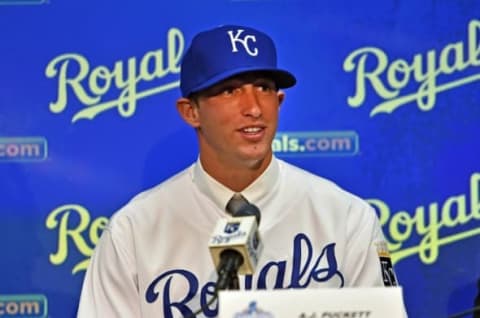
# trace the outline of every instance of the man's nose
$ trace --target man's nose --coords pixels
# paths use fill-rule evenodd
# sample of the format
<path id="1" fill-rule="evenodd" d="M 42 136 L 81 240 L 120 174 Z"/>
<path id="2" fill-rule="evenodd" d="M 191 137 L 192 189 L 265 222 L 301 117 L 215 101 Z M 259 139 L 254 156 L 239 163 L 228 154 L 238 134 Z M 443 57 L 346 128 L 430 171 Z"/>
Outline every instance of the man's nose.
<path id="1" fill-rule="evenodd" d="M 258 118 L 261 117 L 262 113 L 259 97 L 256 90 L 255 89 L 252 85 L 248 85 L 248 86 L 244 88 L 242 96 L 242 114 L 246 116 L 250 116 L 254 118 Z"/>

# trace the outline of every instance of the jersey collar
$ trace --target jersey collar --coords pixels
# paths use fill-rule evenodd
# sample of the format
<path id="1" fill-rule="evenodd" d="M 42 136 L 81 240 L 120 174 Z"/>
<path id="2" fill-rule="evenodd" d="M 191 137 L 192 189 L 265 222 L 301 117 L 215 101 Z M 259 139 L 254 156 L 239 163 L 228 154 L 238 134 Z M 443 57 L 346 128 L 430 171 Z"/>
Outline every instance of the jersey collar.
<path id="1" fill-rule="evenodd" d="M 227 211 L 225 209 L 226 205 L 235 192 L 222 184 L 209 175 L 204 169 L 201 164 L 200 159 L 197 160 L 193 168 L 193 181 L 199 190 L 214 202 L 217 207 L 223 211 Z M 278 160 L 274 157 L 273 157 L 267 169 L 253 182 L 245 189 L 240 193 L 250 202 L 258 206 L 263 204 L 268 196 L 277 185 L 280 173 L 279 164 Z"/>

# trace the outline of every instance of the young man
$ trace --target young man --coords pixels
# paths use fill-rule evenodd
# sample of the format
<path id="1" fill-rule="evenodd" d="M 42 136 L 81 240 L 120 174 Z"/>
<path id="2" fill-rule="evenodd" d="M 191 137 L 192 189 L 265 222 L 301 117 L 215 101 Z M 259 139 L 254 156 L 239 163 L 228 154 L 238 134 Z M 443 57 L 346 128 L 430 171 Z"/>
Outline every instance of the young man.
<path id="1" fill-rule="evenodd" d="M 177 108 L 182 118 L 197 131 L 200 152 L 197 162 L 170 179 L 139 195 L 114 215 L 97 246 L 86 274 L 78 313 L 78 317 L 186 317 L 203 307 L 205 317 L 216 317 L 218 303 L 208 304 L 214 295 L 217 274 L 207 247 L 214 227 L 219 219 L 227 217 L 226 206 L 235 193 L 240 193 L 245 199 L 259 207 L 262 221 L 259 228 L 264 246 L 255 274 L 240 277 L 240 289 L 309 288 L 360 286 L 380 286 L 396 284 L 391 264 L 379 261 L 386 251 L 386 244 L 375 212 L 366 202 L 344 191 L 331 182 L 275 158 L 272 153 L 272 143 L 277 127 L 280 106 L 286 95 L 279 89 L 293 86 L 297 80 L 292 74 L 277 67 L 275 46 L 269 36 L 255 29 L 239 26 L 223 26 L 197 34 L 182 60 L 181 77 L 181 97 L 177 102 Z"/>

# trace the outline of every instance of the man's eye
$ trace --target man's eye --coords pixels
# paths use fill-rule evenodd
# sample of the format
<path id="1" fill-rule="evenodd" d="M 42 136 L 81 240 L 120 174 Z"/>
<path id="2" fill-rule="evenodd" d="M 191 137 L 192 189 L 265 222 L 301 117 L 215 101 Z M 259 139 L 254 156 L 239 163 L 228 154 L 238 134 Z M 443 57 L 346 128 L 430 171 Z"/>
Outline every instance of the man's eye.
<path id="1" fill-rule="evenodd" d="M 261 91 L 266 92 L 270 92 L 274 90 L 275 90 L 275 88 L 272 84 L 266 83 L 261 83 L 257 85 L 258 89 Z"/>
<path id="2" fill-rule="evenodd" d="M 227 87 L 223 89 L 223 94 L 232 94 L 234 91 L 234 87 Z"/>
<path id="3" fill-rule="evenodd" d="M 225 86 L 227 87 L 223 87 L 219 90 L 219 94 L 224 95 L 229 95 L 233 94 L 236 88 L 233 86 Z"/>

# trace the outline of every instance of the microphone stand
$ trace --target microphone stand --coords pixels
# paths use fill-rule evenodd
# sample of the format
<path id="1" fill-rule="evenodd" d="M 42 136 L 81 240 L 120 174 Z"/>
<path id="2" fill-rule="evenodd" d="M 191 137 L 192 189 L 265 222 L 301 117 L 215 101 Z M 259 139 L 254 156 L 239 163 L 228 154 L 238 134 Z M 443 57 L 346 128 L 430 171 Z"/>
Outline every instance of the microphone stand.
<path id="1" fill-rule="evenodd" d="M 230 280 L 228 287 L 229 290 L 238 290 L 240 289 L 239 285 L 239 281 L 238 276 L 236 272 L 232 272 L 229 278 L 229 282 Z"/>
<path id="2" fill-rule="evenodd" d="M 450 316 L 447 317 L 449 318 L 458 318 L 466 316 L 473 313 L 479 313 L 480 311 L 480 306 L 477 306 L 470 309 L 466 310 L 462 312 L 460 312 Z"/>
<path id="3" fill-rule="evenodd" d="M 480 318 L 480 278 L 477 282 L 477 285 L 478 293 L 474 301 L 474 307 L 462 312 L 449 316 L 448 318 L 459 318 L 474 313 L 473 318 Z"/>

